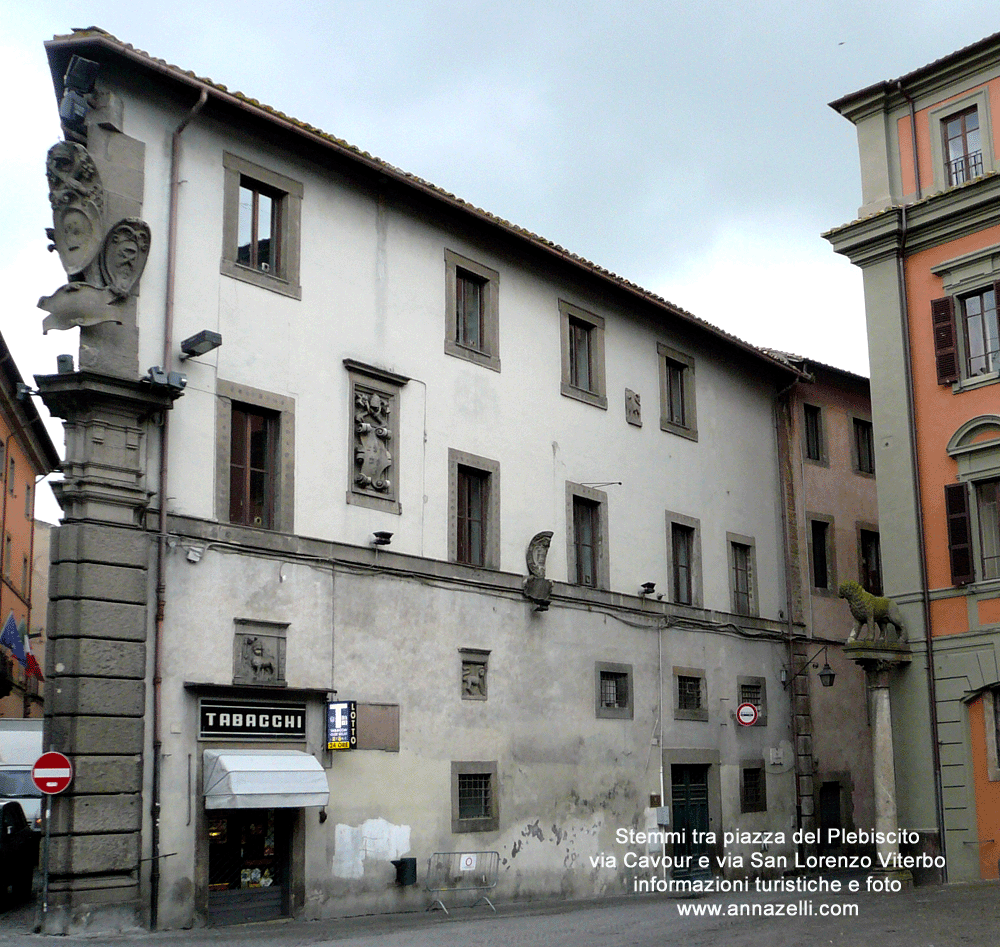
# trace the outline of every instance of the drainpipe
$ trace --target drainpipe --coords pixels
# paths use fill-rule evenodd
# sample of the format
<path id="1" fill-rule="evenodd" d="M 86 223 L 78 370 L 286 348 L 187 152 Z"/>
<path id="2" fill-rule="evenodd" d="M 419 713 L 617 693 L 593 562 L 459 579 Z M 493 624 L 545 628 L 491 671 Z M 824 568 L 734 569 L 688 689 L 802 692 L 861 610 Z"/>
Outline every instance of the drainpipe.
<path id="1" fill-rule="evenodd" d="M 923 617 L 926 631 L 927 661 L 927 679 L 931 729 L 931 740 L 936 812 L 941 853 L 945 858 L 945 866 L 942 870 L 942 881 L 947 882 L 946 843 L 936 690 L 933 640 L 931 624 L 929 586 L 926 562 L 926 548 L 918 463 L 917 434 L 910 342 L 910 333 L 906 287 L 904 254 L 908 229 L 907 206 L 901 205 L 900 245 L 897 254 L 897 272 L 901 305 L 904 366 L 907 400 L 911 469 L 911 482 L 914 498 Z"/>
<path id="2" fill-rule="evenodd" d="M 914 101 L 903 88 L 902 80 L 897 81 L 897 88 L 900 93 L 906 100 L 909 106 L 909 121 L 911 134 L 912 154 L 916 188 L 916 200 L 922 200 L 922 191 L 918 159 L 918 155 L 916 135 L 916 124 L 915 105 Z M 905 239 L 905 214 L 904 217 L 904 229 L 903 234 Z"/>
<path id="3" fill-rule="evenodd" d="M 165 564 L 167 537 L 168 436 L 170 413 L 168 409 L 163 415 L 160 431 L 159 507 L 155 628 L 153 642 L 153 760 L 151 817 L 152 827 L 152 852 L 150 882 L 150 929 L 157 929 L 160 874 L 160 839 L 159 835 L 161 772 L 161 646 L 165 608 Z M 164 321 L 163 368 L 168 371 L 171 363 L 175 284 L 178 205 L 179 201 L 179 174 L 181 135 L 187 126 L 201 110 L 207 100 L 207 89 L 202 88 L 198 101 L 173 132 L 171 144 L 171 165 Z"/>

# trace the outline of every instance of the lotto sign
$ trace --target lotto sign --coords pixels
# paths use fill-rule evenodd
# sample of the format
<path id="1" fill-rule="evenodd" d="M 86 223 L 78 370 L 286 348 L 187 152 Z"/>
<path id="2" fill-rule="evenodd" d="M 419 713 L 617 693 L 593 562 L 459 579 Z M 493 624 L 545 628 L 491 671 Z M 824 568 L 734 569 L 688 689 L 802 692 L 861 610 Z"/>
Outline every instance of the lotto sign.
<path id="1" fill-rule="evenodd" d="M 755 705 L 751 703 L 744 703 L 738 706 L 736 714 L 738 722 L 744 726 L 752 726 L 757 722 L 758 716 L 758 711 Z"/>
<path id="2" fill-rule="evenodd" d="M 472 871 L 476 869 L 477 858 L 475 853 L 463 853 L 460 855 L 459 870 L 464 871 Z"/>
<path id="3" fill-rule="evenodd" d="M 68 786 L 72 779 L 72 765 L 68 758 L 59 752 L 47 752 L 38 758 L 31 771 L 31 777 L 36 787 L 44 794 L 51 795 L 63 792 Z"/>
<path id="4" fill-rule="evenodd" d="M 357 706 L 355 701 L 337 701 L 328 703 L 327 714 L 327 750 L 351 750 L 356 748 L 357 742 Z"/>

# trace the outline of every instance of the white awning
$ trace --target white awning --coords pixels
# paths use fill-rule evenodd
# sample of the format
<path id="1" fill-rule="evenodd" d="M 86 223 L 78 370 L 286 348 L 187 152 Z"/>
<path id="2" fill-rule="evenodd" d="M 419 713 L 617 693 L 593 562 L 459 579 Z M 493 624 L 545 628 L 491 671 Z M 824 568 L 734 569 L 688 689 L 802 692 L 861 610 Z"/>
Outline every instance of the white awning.
<path id="1" fill-rule="evenodd" d="M 253 749 L 249 750 L 204 750 L 204 782 L 205 804 L 207 809 L 294 808 L 309 806 L 325 806 L 329 801 L 329 788 L 326 773 L 315 757 L 302 751 Z"/>

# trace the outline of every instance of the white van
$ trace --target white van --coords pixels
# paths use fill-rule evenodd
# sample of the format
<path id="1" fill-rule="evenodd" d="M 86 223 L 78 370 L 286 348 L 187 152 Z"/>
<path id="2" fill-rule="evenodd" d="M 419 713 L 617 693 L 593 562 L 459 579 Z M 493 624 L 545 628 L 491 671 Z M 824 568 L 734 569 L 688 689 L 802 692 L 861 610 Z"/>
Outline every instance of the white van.
<path id="1" fill-rule="evenodd" d="M 42 753 L 43 737 L 43 722 L 41 718 L 20 719 L 16 718 L 0 718 L 0 804 L 12 799 L 19 802 L 30 825 L 37 829 L 41 829 L 41 803 L 42 793 L 35 787 L 30 774 L 35 762 Z"/>

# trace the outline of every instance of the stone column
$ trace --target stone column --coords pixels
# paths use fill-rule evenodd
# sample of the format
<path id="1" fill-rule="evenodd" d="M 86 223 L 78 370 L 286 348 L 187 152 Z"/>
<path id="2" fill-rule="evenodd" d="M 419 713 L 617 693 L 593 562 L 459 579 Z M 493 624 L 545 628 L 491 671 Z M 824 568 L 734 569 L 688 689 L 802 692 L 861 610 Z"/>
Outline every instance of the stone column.
<path id="1" fill-rule="evenodd" d="M 151 500 L 145 473 L 147 430 L 171 405 L 174 395 L 141 382 L 84 372 L 35 377 L 48 409 L 66 422 L 65 479 L 55 487 L 64 512 L 63 525 L 54 533 L 51 553 L 49 643 L 46 655 L 46 747 L 64 752 L 74 764 L 74 778 L 68 790 L 52 800 L 49 897 L 44 931 L 61 934 L 112 930 L 139 926 L 147 915 L 141 876 L 143 805 L 143 763 L 146 747 L 148 605 L 154 583 L 155 535 L 145 530 L 145 512 Z"/>
<path id="2" fill-rule="evenodd" d="M 875 831 L 882 833 L 895 833 L 899 828 L 896 795 L 896 788 L 890 694 L 890 681 L 893 670 L 912 661 L 910 651 L 905 644 L 877 647 L 866 642 L 849 644 L 844 649 L 865 671 L 870 694 L 873 728 L 873 767 L 875 803 Z M 881 864 L 893 864 L 900 853 L 898 841 L 877 843 L 879 859 L 876 870 L 879 875 L 903 882 L 907 886 L 912 885 L 911 871 L 891 867 L 882 870 Z"/>

